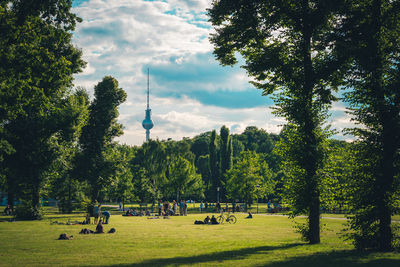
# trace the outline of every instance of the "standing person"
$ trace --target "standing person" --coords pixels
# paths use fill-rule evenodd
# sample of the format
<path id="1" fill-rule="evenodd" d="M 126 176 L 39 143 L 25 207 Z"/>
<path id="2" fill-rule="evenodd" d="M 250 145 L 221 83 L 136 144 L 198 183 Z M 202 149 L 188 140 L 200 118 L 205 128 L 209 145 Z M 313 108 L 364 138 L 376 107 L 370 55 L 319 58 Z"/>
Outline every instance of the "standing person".
<path id="1" fill-rule="evenodd" d="M 180 216 L 182 216 L 184 212 L 184 204 L 182 199 L 180 202 L 180 207 L 179 212 L 180 210 Z"/>
<path id="2" fill-rule="evenodd" d="M 162 204 L 160 200 L 158 202 L 158 212 L 159 216 L 161 216 L 162 208 Z"/>
<path id="3" fill-rule="evenodd" d="M 174 214 L 172 215 L 176 215 L 177 209 L 177 204 L 175 200 L 173 200 L 173 212 Z"/>
<path id="4" fill-rule="evenodd" d="M 168 212 L 169 202 L 168 201 L 164 201 L 163 206 L 163 214 L 164 216 L 168 216 Z"/>
<path id="5" fill-rule="evenodd" d="M 187 216 L 187 205 L 186 201 L 183 202 L 184 206 L 184 216 Z"/>
<path id="6" fill-rule="evenodd" d="M 203 201 L 201 201 L 200 206 L 200 210 L 202 214 L 203 208 Z"/>
<path id="7" fill-rule="evenodd" d="M 226 202 L 225 209 L 226 212 L 228 212 L 229 208 L 228 202 Z"/>
<path id="8" fill-rule="evenodd" d="M 122 202 L 119 202 L 119 209 L 121 212 L 122 208 Z"/>
<path id="9" fill-rule="evenodd" d="M 94 224 L 97 224 L 99 218 L 101 213 L 101 204 L 96 205 L 98 206 L 95 205 L 94 208 Z"/>
<path id="10" fill-rule="evenodd" d="M 205 208 L 206 212 L 208 208 L 208 203 L 209 202 L 205 201 Z"/>
<path id="11" fill-rule="evenodd" d="M 235 200 L 232 200 L 232 211 L 234 214 L 236 206 Z"/>
<path id="12" fill-rule="evenodd" d="M 219 213 L 221 208 L 220 204 L 218 201 L 216 204 L 216 212 Z"/>
<path id="13" fill-rule="evenodd" d="M 108 224 L 110 216 L 111 216 L 109 211 L 105 211 L 103 212 L 102 212 L 104 224 Z"/>

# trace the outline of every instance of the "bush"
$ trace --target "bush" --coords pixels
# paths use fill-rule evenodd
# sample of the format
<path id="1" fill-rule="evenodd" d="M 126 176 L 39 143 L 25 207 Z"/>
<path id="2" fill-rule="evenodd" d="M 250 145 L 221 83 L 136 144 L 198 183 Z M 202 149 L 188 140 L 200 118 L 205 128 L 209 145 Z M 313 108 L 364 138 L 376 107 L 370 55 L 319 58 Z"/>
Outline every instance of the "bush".
<path id="1" fill-rule="evenodd" d="M 31 207 L 33 206 L 29 204 L 31 203 L 24 203 L 24 204 L 17 206 L 15 211 L 15 215 L 16 219 L 23 220 L 39 220 L 43 218 L 42 210 L 39 208 Z"/>

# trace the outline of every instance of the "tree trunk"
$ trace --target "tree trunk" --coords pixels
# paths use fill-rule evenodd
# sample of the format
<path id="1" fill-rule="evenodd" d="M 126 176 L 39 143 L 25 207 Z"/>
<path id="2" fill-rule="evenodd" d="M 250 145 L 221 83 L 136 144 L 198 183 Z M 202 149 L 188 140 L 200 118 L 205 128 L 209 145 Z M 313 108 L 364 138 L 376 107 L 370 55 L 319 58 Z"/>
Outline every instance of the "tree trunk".
<path id="1" fill-rule="evenodd" d="M 13 183 L 9 178 L 7 181 L 8 190 L 7 195 L 7 204 L 13 209 L 14 209 L 15 195 L 15 188 Z"/>
<path id="2" fill-rule="evenodd" d="M 31 193 L 32 193 L 31 199 L 32 203 L 31 202 L 32 212 L 34 213 L 32 217 L 37 217 L 38 213 L 39 215 L 40 205 L 40 196 L 39 192 L 40 190 L 38 185 L 34 185 L 33 184 Z"/>
<path id="3" fill-rule="evenodd" d="M 92 185 L 91 196 L 91 201 L 94 205 L 96 202 L 97 201 L 98 201 L 97 197 L 98 199 L 99 190 L 97 186 L 98 185 Z"/>
<path id="4" fill-rule="evenodd" d="M 309 240 L 310 244 L 316 244 L 320 243 L 320 202 L 319 197 L 318 195 L 313 197 L 310 204 L 309 221 Z"/>
<path id="5" fill-rule="evenodd" d="M 303 99 L 304 125 L 302 130 L 305 140 L 305 156 L 308 158 L 304 158 L 303 163 L 306 173 L 306 183 L 308 191 L 310 195 L 309 202 L 309 217 L 308 215 L 309 231 L 307 237 L 309 240 L 310 244 L 320 243 L 320 210 L 320 204 L 318 186 L 316 174 L 318 156 L 316 152 L 317 142 L 315 134 L 316 125 L 313 118 L 313 98 L 314 78 L 311 53 L 311 41 L 312 29 L 309 23 L 309 0 L 303 0 L 302 6 L 303 16 L 303 64 L 304 70 Z"/>
<path id="6" fill-rule="evenodd" d="M 380 251 L 391 251 L 392 247 L 393 235 L 391 227 L 391 208 L 390 199 L 393 193 L 395 166 L 395 158 L 397 145 L 396 142 L 396 127 L 392 127 L 396 124 L 392 119 L 397 115 L 391 116 L 390 115 L 386 108 L 382 111 L 383 113 L 383 142 L 382 161 L 380 165 L 382 171 L 382 175 L 377 177 L 377 189 L 379 190 L 378 194 L 378 204 L 379 234 L 378 239 Z"/>
<path id="7" fill-rule="evenodd" d="M 397 148 L 396 135 L 396 122 L 394 119 L 399 114 L 390 114 L 391 106 L 386 104 L 384 90 L 383 60 L 382 41 L 382 0 L 374 0 L 373 3 L 374 32 L 375 32 L 373 45 L 374 55 L 372 63 L 374 67 L 372 75 L 373 79 L 372 86 L 376 95 L 377 99 L 376 103 L 379 114 L 378 115 L 382 129 L 382 150 L 380 168 L 376 183 L 378 192 L 378 199 L 377 203 L 379 226 L 378 242 L 379 250 L 384 251 L 388 251 L 392 250 L 392 246 L 393 236 L 391 228 L 391 214 L 390 199 L 392 195 L 394 176 L 395 171 L 394 166 L 395 156 Z"/>

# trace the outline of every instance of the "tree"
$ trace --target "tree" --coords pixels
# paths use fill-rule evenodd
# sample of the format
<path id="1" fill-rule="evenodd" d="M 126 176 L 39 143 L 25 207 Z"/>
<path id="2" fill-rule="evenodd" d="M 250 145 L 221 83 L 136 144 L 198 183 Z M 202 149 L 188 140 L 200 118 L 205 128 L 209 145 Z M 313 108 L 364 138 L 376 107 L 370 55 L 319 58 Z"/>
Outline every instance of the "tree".
<path id="1" fill-rule="evenodd" d="M 258 129 L 257 127 L 253 126 L 248 126 L 243 133 L 238 136 L 239 140 L 245 145 L 245 149 L 248 150 L 256 151 L 258 153 L 270 153 L 272 150 L 273 146 L 272 141 L 269 135 L 266 131 L 262 129 Z"/>
<path id="2" fill-rule="evenodd" d="M 0 5 L 0 26 L 2 30 L 2 37 L 0 41 L 0 59 L 2 63 L 0 67 L 0 96 L 2 100 L 0 106 L 0 158 L 4 156 L 3 169 L 7 177 L 8 203 L 13 206 L 16 193 L 23 198 L 28 209 L 27 218 L 37 218 L 39 214 L 39 208 L 40 190 L 44 182 L 44 173 L 52 163 L 55 157 L 56 151 L 53 145 L 55 137 L 68 125 L 63 125 L 62 113 L 68 88 L 72 87 L 73 73 L 79 73 L 84 64 L 81 58 L 81 52 L 72 45 L 72 32 L 80 19 L 70 12 L 72 2 L 67 0 L 53 1 L 47 0 L 35 1 L 31 0 L 25 1 L 2 1 Z"/>
<path id="3" fill-rule="evenodd" d="M 138 195 L 141 201 L 151 200 L 154 206 L 157 199 L 162 198 L 162 191 L 163 187 L 166 183 L 166 178 L 165 174 L 167 166 L 166 161 L 166 147 L 165 143 L 158 140 L 153 140 L 151 139 L 144 143 L 138 150 L 131 162 L 134 169 L 133 173 L 134 179 L 135 189 L 139 190 Z"/>
<path id="4" fill-rule="evenodd" d="M 252 204 L 254 199 L 260 197 L 265 197 L 273 192 L 273 189 L 275 184 L 272 178 L 273 176 L 266 163 L 262 161 L 257 153 L 253 151 L 243 151 L 237 162 L 232 169 L 228 170 L 226 174 L 228 195 L 230 199 L 236 199 L 240 198 L 248 204 Z"/>
<path id="5" fill-rule="evenodd" d="M 366 249 L 366 248 L 387 251 L 392 249 L 394 237 L 391 227 L 391 218 L 395 209 L 394 201 L 396 193 L 399 189 L 398 185 L 399 173 L 398 169 L 400 141 L 400 87 L 400 46 L 398 41 L 400 34 L 400 6 L 398 1 L 380 0 L 365 0 L 363 1 L 346 1 L 346 5 L 343 9 L 340 36 L 341 46 L 337 48 L 338 52 L 351 58 L 351 64 L 346 81 L 347 87 L 351 88 L 345 95 L 345 99 L 350 107 L 350 111 L 355 121 L 362 126 L 350 131 L 359 138 L 358 149 L 358 163 L 356 167 L 358 175 L 355 179 L 363 179 L 354 183 L 355 188 L 354 209 L 355 214 L 351 222 L 351 230 L 355 231 L 352 237 L 357 248 Z"/>
<path id="6" fill-rule="evenodd" d="M 205 198 L 207 199 L 211 199 L 212 194 L 210 193 L 210 189 L 212 185 L 211 182 L 212 182 L 211 179 L 210 167 L 209 162 L 210 164 L 210 159 L 209 155 L 204 155 L 206 156 L 200 156 L 197 161 L 197 170 L 201 176 L 205 187 Z"/>
<path id="7" fill-rule="evenodd" d="M 55 146 L 58 153 L 56 159 L 47 171 L 46 171 L 44 176 L 49 178 L 50 188 L 49 197 L 53 197 L 59 201 L 59 207 L 61 212 L 66 213 L 71 213 L 73 209 L 73 200 L 82 201 L 83 191 L 87 187 L 72 177 L 73 164 L 73 160 L 79 150 L 78 143 L 82 128 L 86 122 L 88 117 L 89 95 L 83 88 L 79 88 L 72 93 L 72 95 L 67 98 L 66 107 L 63 111 L 64 115 L 63 116 L 65 121 L 71 121 L 67 124 L 71 126 L 63 130 L 54 143 Z"/>
<path id="8" fill-rule="evenodd" d="M 203 192 L 204 188 L 202 180 L 200 175 L 196 173 L 194 164 L 183 158 L 184 157 L 179 156 L 176 161 L 172 163 L 169 167 L 168 187 L 171 193 L 175 193 L 177 201 L 183 196 L 190 197 L 204 197 Z"/>
<path id="9" fill-rule="evenodd" d="M 110 185 L 107 189 L 107 194 L 110 199 L 121 201 L 123 210 L 125 209 L 125 202 L 134 199 L 134 190 L 133 175 L 129 163 L 134 156 L 135 149 L 130 147 L 126 145 L 119 145 L 113 150 L 114 154 L 113 155 L 114 161 L 117 166 L 117 170 L 112 180 Z"/>
<path id="10" fill-rule="evenodd" d="M 217 188 L 221 186 L 219 176 L 219 166 L 217 140 L 217 135 L 215 130 L 214 129 L 211 133 L 209 148 L 210 153 L 209 162 L 211 177 L 211 191 L 214 198 L 217 202 Z"/>
<path id="11" fill-rule="evenodd" d="M 220 130 L 220 173 L 220 179 L 221 191 L 220 196 L 222 196 L 225 200 L 226 196 L 226 184 L 225 175 L 228 170 L 232 168 L 232 157 L 233 153 L 232 148 L 232 142 L 231 138 L 229 134 L 229 130 L 226 126 L 222 126 Z"/>
<path id="12" fill-rule="evenodd" d="M 307 228 L 304 232 L 306 238 L 311 243 L 320 243 L 320 204 L 318 182 L 320 178 L 317 171 L 322 168 L 324 154 L 320 145 L 324 138 L 321 128 L 325 121 L 327 109 L 334 98 L 331 93 L 331 89 L 337 87 L 339 80 L 336 72 L 341 63 L 341 59 L 334 54 L 332 49 L 335 45 L 329 34 L 335 30 L 334 12 L 336 7 L 340 5 L 340 1 L 325 0 L 315 1 L 304 0 L 292 1 L 278 1 L 214 0 L 208 13 L 216 32 L 211 37 L 211 41 L 214 45 L 214 53 L 217 59 L 224 65 L 232 65 L 238 62 L 234 53 L 239 52 L 244 58 L 245 63 L 243 67 L 256 80 L 250 83 L 263 90 L 263 94 L 267 95 L 277 91 L 275 99 L 276 107 L 275 114 L 283 116 L 294 129 L 299 140 L 300 150 L 292 154 L 293 166 L 302 170 L 303 175 L 301 181 L 307 189 L 307 197 L 298 195 L 298 200 L 295 207 L 295 214 L 307 213 L 309 218 Z"/>
<path id="13" fill-rule="evenodd" d="M 328 153 L 324 167 L 321 171 L 322 180 L 321 181 L 321 204 L 323 208 L 331 211 L 338 209 L 342 211 L 349 212 L 350 205 L 352 201 L 348 188 L 350 187 L 354 169 L 354 165 L 356 164 L 354 150 L 357 148 L 351 143 L 347 144 L 345 141 L 330 140 L 328 147 Z"/>
<path id="14" fill-rule="evenodd" d="M 94 204 L 98 199 L 99 193 L 102 188 L 110 183 L 110 180 L 117 170 L 117 166 L 113 163 L 112 156 L 114 147 L 113 138 L 119 136 L 123 133 L 121 124 L 117 123 L 118 113 L 118 106 L 126 100 L 126 94 L 123 89 L 119 88 L 117 80 L 110 76 L 105 76 L 103 80 L 96 85 L 94 89 L 94 99 L 89 107 L 89 117 L 87 125 L 83 127 L 80 139 L 81 151 L 75 160 L 77 175 L 89 183 L 91 191 L 91 200 Z"/>

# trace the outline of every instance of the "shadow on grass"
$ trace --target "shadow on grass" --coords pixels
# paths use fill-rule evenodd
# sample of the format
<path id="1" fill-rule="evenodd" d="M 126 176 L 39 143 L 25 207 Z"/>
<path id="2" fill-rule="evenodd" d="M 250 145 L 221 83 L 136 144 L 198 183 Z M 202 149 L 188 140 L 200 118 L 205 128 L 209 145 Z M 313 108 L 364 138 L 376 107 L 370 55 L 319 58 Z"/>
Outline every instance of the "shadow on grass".
<path id="1" fill-rule="evenodd" d="M 269 263 L 259 266 L 272 267 L 284 266 L 293 267 L 313 266 L 336 267 L 346 267 L 350 266 L 355 267 L 361 266 L 376 267 L 396 267 L 400 266 L 400 259 L 375 259 L 371 255 L 371 259 L 367 259 L 370 253 L 364 252 L 360 252 L 353 250 L 338 250 L 340 251 L 335 251 L 323 253 L 316 253 L 311 255 L 294 257 L 290 258 L 286 260 Z"/>
<path id="2" fill-rule="evenodd" d="M 340 250 L 323 253 L 316 253 L 311 255 L 294 257 L 285 260 L 262 264 L 257 266 L 275 267 L 286 266 L 292 267 L 311 266 L 337 267 L 358 266 L 379 267 L 383 266 L 388 267 L 396 267 L 400 266 L 400 259 L 375 259 L 371 255 L 372 259 L 368 260 L 369 253 L 345 250 Z M 138 263 L 126 264 L 108 265 L 108 267 L 117 266 L 121 267 L 126 266 L 174 266 L 196 264 L 205 264 L 213 262 L 217 262 L 221 263 L 226 260 L 240 260 L 244 259 L 252 254 L 266 254 L 266 261 L 268 261 L 267 251 L 291 249 L 293 247 L 307 245 L 303 243 L 295 243 L 279 246 L 262 246 L 250 248 L 246 248 L 235 250 L 218 252 L 194 256 L 167 258 L 158 258 L 144 261 Z"/>
<path id="3" fill-rule="evenodd" d="M 252 254 L 260 254 L 268 252 L 273 250 L 288 249 L 293 247 L 298 246 L 304 245 L 304 243 L 294 243 L 280 246 L 262 246 L 249 248 L 245 248 L 236 250 L 224 251 L 212 253 L 193 256 L 182 257 L 168 258 L 160 258 L 148 260 L 142 262 L 129 264 L 108 265 L 111 266 L 169 266 L 193 264 L 204 264 L 208 262 L 212 262 L 217 261 L 221 262 L 227 260 L 239 260 L 244 259 L 248 256 Z"/>

